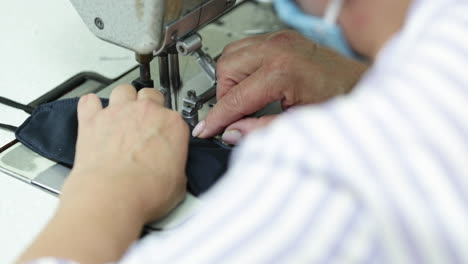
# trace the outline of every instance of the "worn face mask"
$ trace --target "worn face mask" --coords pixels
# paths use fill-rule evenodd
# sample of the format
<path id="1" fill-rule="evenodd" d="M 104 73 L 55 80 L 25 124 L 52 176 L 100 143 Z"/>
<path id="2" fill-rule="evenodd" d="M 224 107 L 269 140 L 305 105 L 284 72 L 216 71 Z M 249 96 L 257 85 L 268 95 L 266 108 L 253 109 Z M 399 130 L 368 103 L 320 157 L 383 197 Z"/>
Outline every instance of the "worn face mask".
<path id="1" fill-rule="evenodd" d="M 18 128 L 6 125 L 0 125 L 0 128 L 2 128 L 14 131 L 17 140 L 30 149 L 44 157 L 69 167 L 73 167 L 78 128 L 77 109 L 79 98 L 72 98 L 53 102 L 41 105 L 33 110 L 30 117 Z M 193 195 L 197 196 L 209 189 L 224 173 L 227 169 L 228 160 L 231 152 L 231 148 L 217 141 L 213 140 L 199 139 L 191 138 L 189 145 L 189 151 L 186 172 L 188 179 L 188 189 Z M 25 106 L 11 101 L 0 100 L 0 102 L 19 109 L 26 110 L 32 110 L 29 106 Z M 101 99 L 104 107 L 108 107 L 108 99 Z"/>
<path id="2" fill-rule="evenodd" d="M 284 22 L 312 40 L 313 40 L 320 44 L 334 49 L 344 55 L 353 58 L 360 58 L 350 47 L 340 27 L 337 22 L 344 0 L 331 0 L 326 10 L 323 18 L 313 16 L 306 14 L 299 8 L 294 0 L 274 0 L 275 8 L 278 15 Z"/>

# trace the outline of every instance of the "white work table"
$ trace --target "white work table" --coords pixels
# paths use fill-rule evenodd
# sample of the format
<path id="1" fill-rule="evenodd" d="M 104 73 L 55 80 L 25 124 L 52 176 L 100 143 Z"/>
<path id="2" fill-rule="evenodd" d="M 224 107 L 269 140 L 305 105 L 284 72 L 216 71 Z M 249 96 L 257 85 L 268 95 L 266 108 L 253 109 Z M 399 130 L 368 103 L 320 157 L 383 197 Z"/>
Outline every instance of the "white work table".
<path id="1" fill-rule="evenodd" d="M 72 7 L 69 1 L 56 0 L 42 1 L 26 0 L 28 1 L 8 1 L 2 4 L 0 11 L 0 31 L 2 35 L 0 43 L 0 95 L 27 104 L 44 94 L 74 75 L 84 71 L 95 71 L 109 78 L 115 78 L 135 65 L 132 53 L 126 50 L 103 42 L 90 33 Z M 53 214 L 58 203 L 57 197 L 4 173 L 0 171 L 0 263 L 12 263 L 15 259 L 35 237 Z M 24 112 L 0 105 L 0 123 L 18 126 L 29 116 Z M 13 133 L 0 130 L 0 147 L 15 139 Z"/>

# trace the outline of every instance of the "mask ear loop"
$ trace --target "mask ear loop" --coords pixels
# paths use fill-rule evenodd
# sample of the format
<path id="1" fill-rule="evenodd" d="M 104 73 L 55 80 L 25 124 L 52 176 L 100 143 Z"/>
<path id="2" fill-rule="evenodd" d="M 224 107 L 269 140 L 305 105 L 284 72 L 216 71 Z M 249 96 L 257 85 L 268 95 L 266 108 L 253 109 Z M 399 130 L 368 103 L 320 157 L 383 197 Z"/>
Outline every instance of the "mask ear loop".
<path id="1" fill-rule="evenodd" d="M 337 21 L 344 3 L 344 0 L 331 0 L 331 1 L 328 5 L 325 11 L 324 18 L 324 22 L 329 25 L 333 25 L 337 24 Z"/>
<path id="2" fill-rule="evenodd" d="M 31 115 L 35 108 L 31 106 L 22 104 L 4 97 L 1 97 L 0 95 L 0 104 L 2 104 L 8 106 L 25 111 L 26 112 Z"/>
<path id="3" fill-rule="evenodd" d="M 16 109 L 22 110 L 28 113 L 28 114 L 32 114 L 35 108 L 27 105 L 22 104 L 12 100 L 8 99 L 4 97 L 0 97 L 0 104 L 6 105 Z M 16 130 L 19 129 L 15 126 L 10 125 L 6 124 L 0 123 L 0 129 L 7 130 L 7 131 L 16 132 Z"/>
<path id="4" fill-rule="evenodd" d="M 17 132 L 15 131 L 19 128 L 15 126 L 14 126 L 1 123 L 0 124 L 0 129 L 5 130 L 12 132 Z"/>

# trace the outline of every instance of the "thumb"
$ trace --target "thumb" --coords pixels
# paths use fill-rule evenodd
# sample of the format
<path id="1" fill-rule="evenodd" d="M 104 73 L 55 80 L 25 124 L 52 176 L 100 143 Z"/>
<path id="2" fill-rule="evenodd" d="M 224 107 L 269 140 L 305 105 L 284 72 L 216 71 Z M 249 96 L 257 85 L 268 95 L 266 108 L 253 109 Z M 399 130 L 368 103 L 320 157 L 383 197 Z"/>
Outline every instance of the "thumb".
<path id="1" fill-rule="evenodd" d="M 81 97 L 78 103 L 78 109 L 77 107 L 78 114 L 78 118 L 79 124 L 85 123 L 86 122 L 92 119 L 97 113 L 99 111 L 103 109 L 102 103 L 98 96 L 94 94 L 88 94 Z"/>
<path id="2" fill-rule="evenodd" d="M 279 116 L 277 115 L 268 115 L 270 116 L 265 116 L 258 118 L 246 118 L 238 121 L 228 126 L 222 136 L 223 141 L 230 144 L 237 144 L 243 138 L 250 133 L 256 130 L 264 127 L 268 125 L 275 119 Z"/>

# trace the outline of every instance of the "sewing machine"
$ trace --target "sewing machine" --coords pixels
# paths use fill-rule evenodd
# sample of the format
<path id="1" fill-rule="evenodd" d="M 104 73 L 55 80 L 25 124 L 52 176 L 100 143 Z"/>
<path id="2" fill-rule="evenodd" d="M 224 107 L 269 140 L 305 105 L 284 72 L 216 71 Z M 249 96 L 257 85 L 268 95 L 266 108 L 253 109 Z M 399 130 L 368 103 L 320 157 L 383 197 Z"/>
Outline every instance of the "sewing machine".
<path id="1" fill-rule="evenodd" d="M 202 48 L 202 39 L 197 31 L 224 14 L 235 5 L 236 0 L 147 0 L 121 1 L 117 4 L 112 0 L 93 1 L 89 0 L 70 0 L 91 32 L 101 39 L 129 49 L 135 52 L 135 57 L 139 65 L 140 76 L 131 83 L 138 89 L 145 87 L 154 87 L 154 83 L 151 77 L 150 63 L 156 55 L 159 65 L 159 82 L 160 90 L 165 96 L 165 105 L 175 110 L 180 110 L 185 120 L 191 125 L 195 125 L 198 121 L 198 111 L 204 104 L 215 96 L 215 86 L 216 81 L 214 60 L 210 55 L 205 53 Z M 179 96 L 182 86 L 179 67 L 179 55 L 193 55 L 211 82 L 207 90 L 198 97 L 195 90 L 187 91 L 186 96 L 182 101 L 182 109 L 179 105 Z"/>
<path id="2" fill-rule="evenodd" d="M 215 93 L 215 71 L 214 62 L 227 44 L 246 37 L 278 30 L 284 27 L 275 16 L 271 4 L 238 0 L 235 4 L 226 0 L 185 0 L 178 12 L 168 12 L 179 16 L 165 15 L 154 8 L 154 3 L 171 3 L 175 0 L 160 0 L 134 1 L 130 4 L 118 3 L 123 5 L 113 8 L 111 0 L 99 0 L 100 6 L 96 7 L 98 1 L 86 0 L 71 0 L 82 18 L 94 34 L 105 40 L 127 48 L 137 54 L 138 66 L 130 68 L 134 64 L 133 54 L 123 53 L 111 61 L 101 48 L 101 54 L 94 54 L 87 59 L 99 65 L 90 76 L 90 66 L 80 68 L 81 73 L 61 83 L 56 88 L 50 87 L 44 94 L 29 104 L 36 105 L 55 100 L 77 97 L 90 92 L 107 99 L 116 85 L 136 81 L 142 83 L 153 78 L 160 81 L 154 86 L 166 91 L 166 105 L 180 112 L 189 124 L 195 124 L 204 117 L 216 102 Z M 38 155 L 17 141 L 13 141 L 4 146 L 0 146 L 0 177 L 8 177 L 4 173 L 16 178 L 30 185 L 56 195 L 60 194 L 61 189 L 70 169 Z M 147 226 L 148 231 L 175 228 L 198 203 L 196 199 L 189 199 L 177 210 L 160 222 Z M 113 64 L 118 64 L 127 59 L 132 60 L 128 67 L 114 77 L 109 76 L 101 68 Z M 78 24 L 64 25 L 63 30 L 67 32 L 80 26 L 86 27 L 79 20 Z M 18 194 L 23 200 L 30 199 L 30 203 L 35 203 L 32 193 Z M 84 51 L 89 54 L 98 49 L 89 43 Z M 123 29 L 114 28 L 112 20 L 117 22 Z M 62 33 L 57 35 L 57 43 L 64 37 Z M 67 16 L 76 15 L 72 7 Z M 138 11 L 143 12 L 139 16 L 130 16 Z M 165 17 L 160 23 L 158 18 Z M 229 4 L 220 7 L 220 3 Z M 150 35 L 151 27 L 155 31 Z M 78 41 L 77 37 L 70 45 Z M 108 3 L 108 10 L 103 3 Z M 147 37 L 148 42 L 142 41 Z M 65 60 L 61 63 L 69 63 Z M 136 29 L 141 31 L 132 32 Z"/>

